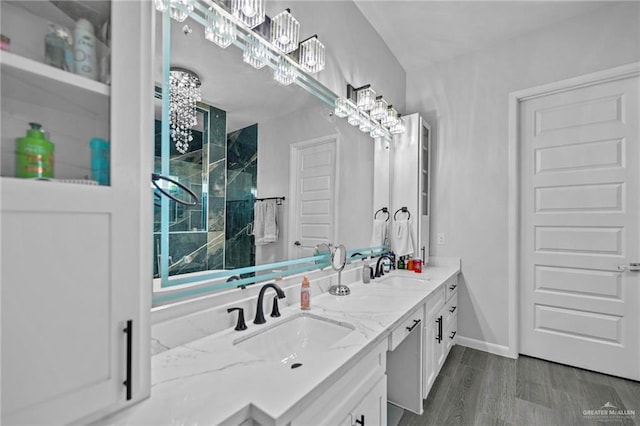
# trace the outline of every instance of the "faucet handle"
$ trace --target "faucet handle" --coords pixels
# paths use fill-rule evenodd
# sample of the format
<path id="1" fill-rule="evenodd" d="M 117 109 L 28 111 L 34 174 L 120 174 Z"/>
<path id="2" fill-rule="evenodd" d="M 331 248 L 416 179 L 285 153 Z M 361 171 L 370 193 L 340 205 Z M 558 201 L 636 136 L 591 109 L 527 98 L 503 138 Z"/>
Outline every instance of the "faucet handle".
<path id="1" fill-rule="evenodd" d="M 274 295 L 273 302 L 272 311 L 270 315 L 272 317 L 280 317 L 281 315 L 279 311 L 278 302 L 278 298 L 280 297 L 276 295 L 275 297 Z"/>
<path id="2" fill-rule="evenodd" d="M 234 307 L 232 308 L 228 308 L 226 312 L 230 313 L 237 310 L 239 312 L 238 315 L 237 323 L 235 329 L 235 330 L 239 331 L 246 330 L 247 328 L 244 317 L 244 312 L 243 308 L 238 307 Z"/>

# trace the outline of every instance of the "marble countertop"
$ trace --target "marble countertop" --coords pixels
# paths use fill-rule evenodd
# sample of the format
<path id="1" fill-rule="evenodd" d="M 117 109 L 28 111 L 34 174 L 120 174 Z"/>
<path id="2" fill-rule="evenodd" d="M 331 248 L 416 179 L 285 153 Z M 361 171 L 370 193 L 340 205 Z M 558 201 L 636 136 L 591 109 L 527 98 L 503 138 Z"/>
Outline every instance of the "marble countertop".
<path id="1" fill-rule="evenodd" d="M 153 424 L 191 425 L 206 424 L 239 424 L 249 418 L 266 425 L 284 425 L 291 421 L 341 377 L 355 363 L 399 325 L 436 289 L 461 269 L 456 265 L 428 267 L 422 274 L 405 271 L 394 271 L 367 284 L 359 282 L 349 284 L 351 296 L 316 295 L 312 298 L 310 314 L 349 324 L 353 327 L 352 331 L 325 351 L 304 354 L 298 361 L 304 366 L 293 370 L 289 364 L 261 359 L 233 345 L 241 337 L 299 314 L 301 310 L 296 306 L 281 308 L 282 317 L 275 319 L 267 316 L 267 324 L 255 325 L 247 318 L 248 329 L 240 332 L 228 329 L 166 351 L 151 357 L 151 397 L 134 406 L 107 419 L 108 424 L 130 425 Z M 393 276 L 411 278 L 401 285 L 385 283 L 385 278 Z M 265 301 L 265 311 L 271 305 Z"/>

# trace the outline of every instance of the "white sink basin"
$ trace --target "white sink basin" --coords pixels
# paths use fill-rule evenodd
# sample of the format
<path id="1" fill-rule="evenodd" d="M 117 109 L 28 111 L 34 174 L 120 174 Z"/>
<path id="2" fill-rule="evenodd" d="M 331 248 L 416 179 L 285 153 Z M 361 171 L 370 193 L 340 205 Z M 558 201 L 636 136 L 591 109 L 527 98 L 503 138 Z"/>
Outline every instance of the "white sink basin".
<path id="1" fill-rule="evenodd" d="M 262 359 L 276 361 L 286 364 L 297 362 L 302 360 L 305 354 L 312 352 L 318 352 L 327 351 L 330 347 L 355 329 L 352 325 L 320 317 L 306 313 L 300 313 L 254 333 L 236 340 L 233 344 L 243 350 Z"/>
<path id="2" fill-rule="evenodd" d="M 414 278 L 409 276 L 399 275 L 395 275 L 397 276 L 383 277 L 375 280 L 374 283 L 382 284 L 396 287 L 420 286 L 424 287 L 424 286 L 428 285 L 428 279 Z"/>

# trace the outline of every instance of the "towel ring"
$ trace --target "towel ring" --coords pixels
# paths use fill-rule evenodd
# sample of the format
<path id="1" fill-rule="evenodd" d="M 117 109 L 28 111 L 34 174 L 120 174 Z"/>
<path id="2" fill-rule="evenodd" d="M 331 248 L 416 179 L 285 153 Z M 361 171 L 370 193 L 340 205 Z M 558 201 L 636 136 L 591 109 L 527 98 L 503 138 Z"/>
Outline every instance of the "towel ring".
<path id="1" fill-rule="evenodd" d="M 390 217 L 390 214 L 387 207 L 384 207 L 375 212 L 374 217 L 375 220 L 377 218 L 377 214 L 381 212 L 387 214 L 387 217 L 385 221 L 388 221 Z"/>
<path id="2" fill-rule="evenodd" d="M 188 206 L 194 206 L 198 204 L 199 200 L 196 194 L 191 190 L 181 183 L 169 177 L 154 173 L 152 175 L 152 182 L 155 187 L 158 191 L 172 200 L 180 204 Z M 189 202 L 178 199 L 169 193 L 159 186 L 157 182 L 159 180 L 165 180 L 176 185 L 181 189 L 188 193 L 194 200 Z"/>
<path id="3" fill-rule="evenodd" d="M 411 216 L 409 211 L 407 207 L 401 207 L 401 208 L 397 210 L 394 214 L 394 220 L 396 220 L 396 217 L 399 212 L 404 212 L 408 214 L 407 220 L 408 218 L 409 220 Z"/>

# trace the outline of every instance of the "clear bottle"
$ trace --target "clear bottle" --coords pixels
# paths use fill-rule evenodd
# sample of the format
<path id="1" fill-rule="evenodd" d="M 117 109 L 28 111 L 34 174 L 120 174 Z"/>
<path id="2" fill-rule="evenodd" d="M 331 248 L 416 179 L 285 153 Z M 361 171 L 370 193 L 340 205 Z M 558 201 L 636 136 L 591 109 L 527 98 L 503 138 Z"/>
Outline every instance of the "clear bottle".
<path id="1" fill-rule="evenodd" d="M 309 310 L 310 308 L 310 284 L 308 279 L 307 276 L 304 276 L 302 282 L 301 289 L 300 302 L 302 311 L 303 310 Z"/>
<path id="2" fill-rule="evenodd" d="M 98 75 L 96 52 L 96 43 L 93 25 L 87 19 L 78 19 L 74 32 L 74 43 L 75 73 L 97 81 Z"/>

